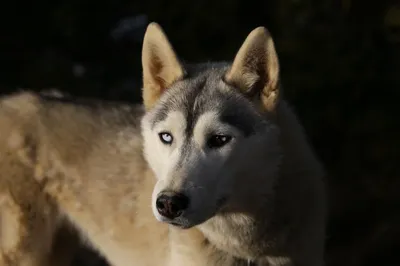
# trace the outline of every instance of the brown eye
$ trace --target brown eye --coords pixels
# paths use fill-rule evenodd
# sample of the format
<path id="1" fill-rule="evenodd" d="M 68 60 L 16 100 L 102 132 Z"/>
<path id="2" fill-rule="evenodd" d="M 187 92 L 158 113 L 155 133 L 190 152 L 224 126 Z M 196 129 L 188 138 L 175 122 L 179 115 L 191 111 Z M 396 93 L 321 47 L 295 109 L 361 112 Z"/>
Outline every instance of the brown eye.
<path id="1" fill-rule="evenodd" d="M 163 143 L 168 145 L 172 144 L 173 140 L 173 136 L 170 133 L 166 132 L 161 132 L 160 134 L 159 132 L 159 137 L 162 143 L 163 141 Z"/>
<path id="2" fill-rule="evenodd" d="M 232 138 L 231 136 L 225 135 L 213 135 L 208 139 L 207 144 L 208 147 L 214 149 L 219 148 L 229 143 Z"/>

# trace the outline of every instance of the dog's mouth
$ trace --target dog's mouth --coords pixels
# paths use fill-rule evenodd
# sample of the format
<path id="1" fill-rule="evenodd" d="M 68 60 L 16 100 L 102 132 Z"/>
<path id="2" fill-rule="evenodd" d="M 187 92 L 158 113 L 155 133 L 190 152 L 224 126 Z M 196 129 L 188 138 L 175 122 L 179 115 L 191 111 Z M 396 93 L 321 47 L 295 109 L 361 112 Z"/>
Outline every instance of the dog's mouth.
<path id="1" fill-rule="evenodd" d="M 188 229 L 192 227 L 193 226 L 188 225 L 190 224 L 185 223 L 181 223 L 174 221 L 169 221 L 171 222 L 167 222 L 171 225 L 180 229 Z"/>

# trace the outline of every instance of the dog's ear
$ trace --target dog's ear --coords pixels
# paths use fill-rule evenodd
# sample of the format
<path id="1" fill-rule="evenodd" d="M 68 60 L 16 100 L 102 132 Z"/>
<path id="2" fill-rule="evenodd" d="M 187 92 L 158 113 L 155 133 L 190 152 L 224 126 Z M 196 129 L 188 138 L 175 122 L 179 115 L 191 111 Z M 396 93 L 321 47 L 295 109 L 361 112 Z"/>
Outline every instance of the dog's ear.
<path id="1" fill-rule="evenodd" d="M 162 29 L 157 23 L 152 22 L 147 27 L 143 42 L 142 55 L 143 81 L 143 99 L 145 108 L 150 109 L 154 105 L 165 90 L 173 83 L 182 77 L 184 73 L 184 70 L 175 53 L 174 50 Z"/>
<path id="2" fill-rule="evenodd" d="M 273 112 L 278 101 L 279 91 L 279 63 L 273 40 L 266 28 L 262 27 L 258 27 L 249 34 L 236 55 L 231 68 L 230 68 L 225 76 L 225 81 L 229 84 L 241 90 L 246 95 L 250 97 L 259 97 L 264 108 Z"/>

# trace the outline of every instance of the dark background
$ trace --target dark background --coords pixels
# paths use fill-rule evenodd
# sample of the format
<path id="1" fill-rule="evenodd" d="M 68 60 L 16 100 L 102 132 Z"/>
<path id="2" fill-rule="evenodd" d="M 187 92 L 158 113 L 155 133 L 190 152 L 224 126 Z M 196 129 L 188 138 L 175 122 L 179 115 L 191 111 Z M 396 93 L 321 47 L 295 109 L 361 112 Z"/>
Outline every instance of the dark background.
<path id="1" fill-rule="evenodd" d="M 400 82 L 400 7 L 399 1 L 339 0 L 270 0 L 262 1 L 246 0 L 194 1 L 172 0 L 145 1 L 109 0 L 30 1 L 14 0 L 0 3 L 0 89 L 2 93 L 22 88 L 41 89 L 56 88 L 76 96 L 91 97 L 119 100 L 140 101 L 141 85 L 141 42 L 148 22 L 155 21 L 161 24 L 179 55 L 187 61 L 231 60 L 249 32 L 258 25 L 266 26 L 272 33 L 281 62 L 283 84 L 287 99 L 295 108 L 316 150 L 327 169 L 331 201 L 329 229 L 327 233 L 326 254 L 327 266 L 383 266 L 400 265 L 400 178 L 399 174 L 400 136 L 399 110 Z M 75 265 L 101 265 L 86 249 L 77 255 Z"/>

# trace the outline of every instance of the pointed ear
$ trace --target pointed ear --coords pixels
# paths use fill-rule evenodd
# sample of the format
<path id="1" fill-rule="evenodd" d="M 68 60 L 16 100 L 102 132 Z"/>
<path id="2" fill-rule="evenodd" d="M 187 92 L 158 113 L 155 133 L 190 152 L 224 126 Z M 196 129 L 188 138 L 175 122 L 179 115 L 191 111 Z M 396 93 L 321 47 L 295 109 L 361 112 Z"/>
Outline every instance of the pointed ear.
<path id="1" fill-rule="evenodd" d="M 184 73 L 184 70 L 179 61 L 171 45 L 161 27 L 157 23 L 153 22 L 148 25 L 144 38 L 142 52 L 143 84 L 143 99 L 145 108 L 150 109 L 154 105 L 165 90 L 173 83 L 182 77 Z"/>
<path id="2" fill-rule="evenodd" d="M 258 27 L 251 32 L 246 39 L 239 50 L 233 62 L 232 66 L 225 76 L 225 81 L 239 89 L 246 95 L 250 97 L 259 97 L 264 108 L 269 111 L 273 111 L 275 108 L 278 100 L 279 92 L 279 65 L 278 58 L 271 35 L 269 33 L 265 27 Z"/>

